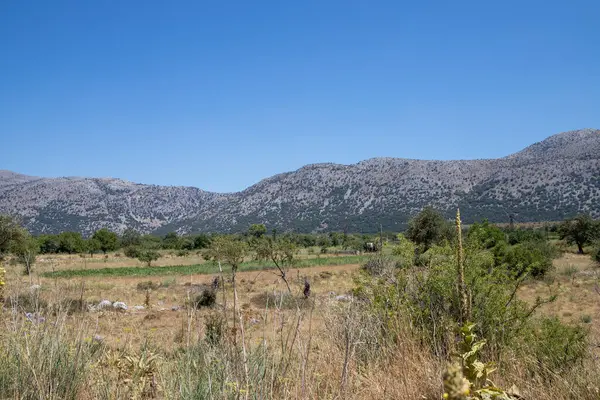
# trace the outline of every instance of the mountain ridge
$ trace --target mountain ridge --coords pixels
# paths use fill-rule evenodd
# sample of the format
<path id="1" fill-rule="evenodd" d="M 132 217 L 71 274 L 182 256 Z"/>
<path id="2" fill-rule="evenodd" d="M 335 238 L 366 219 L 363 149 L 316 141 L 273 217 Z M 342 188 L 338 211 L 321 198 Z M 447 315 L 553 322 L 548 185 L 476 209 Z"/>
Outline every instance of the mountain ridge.
<path id="1" fill-rule="evenodd" d="M 19 216 L 30 230 L 37 233 L 73 230 L 88 234 L 103 226 L 118 231 L 131 227 L 143 232 L 161 233 L 172 230 L 184 233 L 199 231 L 243 231 L 252 223 L 263 223 L 278 230 L 313 231 L 333 230 L 376 231 L 382 223 L 385 229 L 396 230 L 402 229 L 409 217 L 427 205 L 433 205 L 449 215 L 456 207 L 460 207 L 466 222 L 487 218 L 494 222 L 506 222 L 510 216 L 521 222 L 560 219 L 582 211 L 600 217 L 600 129 L 583 129 L 556 134 L 505 157 L 493 159 L 443 160 L 424 160 L 388 157 L 372 158 L 352 164 L 319 163 L 306 165 L 294 171 L 280 173 L 264 179 L 238 192 L 216 193 L 189 186 L 166 186 L 142 184 L 116 178 L 59 177 L 55 178 L 32 177 L 0 169 L 0 212 Z"/>

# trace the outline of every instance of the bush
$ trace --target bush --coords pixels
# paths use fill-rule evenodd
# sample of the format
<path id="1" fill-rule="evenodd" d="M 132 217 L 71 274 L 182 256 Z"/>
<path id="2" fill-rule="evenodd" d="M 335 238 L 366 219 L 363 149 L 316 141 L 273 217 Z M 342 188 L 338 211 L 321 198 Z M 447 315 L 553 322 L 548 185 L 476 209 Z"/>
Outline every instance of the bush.
<path id="1" fill-rule="evenodd" d="M 552 260 L 556 257 L 557 253 L 556 249 L 550 244 L 544 241 L 528 241 L 530 242 L 521 243 L 507 248 L 503 256 L 501 256 L 501 263 L 518 278 L 527 273 L 534 277 L 539 278 L 543 277 L 552 267 Z"/>
<path id="2" fill-rule="evenodd" d="M 368 261 L 362 266 L 362 270 L 366 271 L 369 275 L 374 276 L 383 276 L 392 274 L 396 266 L 396 262 L 393 258 L 385 256 L 380 255 L 376 255 L 368 259 Z"/>
<path id="3" fill-rule="evenodd" d="M 216 301 L 216 292 L 211 289 L 204 289 L 201 293 L 196 296 L 192 303 L 192 306 L 197 309 L 204 307 L 211 307 L 215 305 Z"/>
<path id="4" fill-rule="evenodd" d="M 512 245 L 533 241 L 546 241 L 546 236 L 544 232 L 540 230 L 528 229 L 512 229 L 507 231 L 508 243 Z"/>
<path id="5" fill-rule="evenodd" d="M 225 325 L 226 321 L 224 317 L 221 313 L 215 313 L 213 312 L 206 317 L 205 322 L 205 338 L 207 342 L 211 345 L 215 345 L 219 344 L 222 340 L 225 329 Z"/>

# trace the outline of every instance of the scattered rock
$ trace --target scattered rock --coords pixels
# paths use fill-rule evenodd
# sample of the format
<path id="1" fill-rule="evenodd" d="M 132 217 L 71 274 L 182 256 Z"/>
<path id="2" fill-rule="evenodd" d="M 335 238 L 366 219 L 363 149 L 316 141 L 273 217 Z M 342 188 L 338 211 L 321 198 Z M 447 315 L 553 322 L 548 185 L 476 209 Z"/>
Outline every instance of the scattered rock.
<path id="1" fill-rule="evenodd" d="M 260 323 L 260 320 L 255 318 L 251 318 L 249 321 L 250 324 L 253 325 Z"/>
<path id="2" fill-rule="evenodd" d="M 172 306 L 171 309 L 171 311 L 178 311 L 180 310 L 180 306 Z"/>
<path id="3" fill-rule="evenodd" d="M 98 305 L 97 304 L 97 309 L 100 310 L 113 307 L 113 303 L 109 300 L 105 300 L 107 299 L 100 301 Z"/>
<path id="4" fill-rule="evenodd" d="M 145 307 L 141 305 L 137 305 L 133 307 L 134 310 L 139 311 L 145 310 Z"/>
<path id="5" fill-rule="evenodd" d="M 116 310 L 126 311 L 128 308 L 128 306 L 123 302 L 117 301 L 112 304 L 112 307 Z"/>
<path id="6" fill-rule="evenodd" d="M 327 293 L 329 294 L 328 295 L 331 297 L 336 296 L 336 292 L 332 291 L 331 291 Z"/>

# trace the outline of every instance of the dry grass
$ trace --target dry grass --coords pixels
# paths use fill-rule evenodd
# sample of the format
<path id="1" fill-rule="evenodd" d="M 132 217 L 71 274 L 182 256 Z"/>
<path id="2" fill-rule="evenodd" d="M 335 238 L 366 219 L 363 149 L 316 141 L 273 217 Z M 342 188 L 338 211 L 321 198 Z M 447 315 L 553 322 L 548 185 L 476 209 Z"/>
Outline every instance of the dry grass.
<path id="1" fill-rule="evenodd" d="M 439 399 L 441 394 L 441 377 L 446 362 L 434 359 L 411 334 L 408 324 L 399 329 L 394 347 L 365 352 L 364 344 L 373 332 L 367 320 L 359 320 L 356 303 L 339 301 L 336 296 L 350 292 L 354 285 L 352 277 L 359 265 L 323 266 L 289 271 L 294 294 L 301 294 L 305 276 L 311 283 L 312 299 L 301 307 L 283 307 L 257 300 L 266 293 L 277 295 L 286 291 L 285 284 L 271 271 L 240 272 L 237 277 L 239 302 L 249 355 L 251 388 L 246 387 L 239 357 L 240 335 L 233 332 L 232 295 L 230 283 L 226 283 L 225 302 L 219 288 L 216 308 L 195 310 L 184 307 L 190 298 L 202 288 L 211 284 L 215 275 L 200 275 L 146 278 L 122 277 L 66 279 L 41 278 L 36 274 L 54 269 L 68 269 L 83 265 L 80 256 L 52 256 L 40 261 L 34 277 L 24 278 L 16 268 L 8 268 L 6 299 L 19 293 L 29 293 L 31 284 L 41 285 L 40 298 L 50 304 L 64 304 L 64 299 L 96 304 L 103 299 L 126 302 L 130 309 L 126 311 L 79 312 L 68 315 L 60 309 L 43 324 L 36 325 L 24 319 L 22 309 L 7 307 L 0 315 L 2 346 L 33 346 L 22 334 L 35 327 L 37 335 L 43 335 L 42 327 L 61 327 L 60 332 L 54 332 L 55 344 L 64 343 L 77 354 L 78 343 L 94 343 L 94 337 L 102 337 L 103 358 L 96 358 L 90 353 L 72 360 L 75 366 L 81 366 L 82 385 L 75 387 L 75 398 L 248 398 L 282 398 L 305 399 L 329 398 L 378 399 Z M 600 344 L 600 294 L 596 291 L 598 278 L 595 267 L 585 256 L 567 254 L 556 262 L 556 272 L 552 280 L 524 284 L 519 293 L 520 298 L 534 302 L 537 296 L 559 293 L 558 301 L 540 307 L 539 312 L 557 316 L 568 322 L 579 322 L 589 316 L 592 342 Z M 584 374 L 600 371 L 596 360 L 590 359 L 577 377 L 558 377 L 552 385 L 528 377 L 517 354 L 512 366 L 498 375 L 498 382 L 508 387 L 515 383 L 529 399 L 599 398 L 594 386 L 584 393 L 575 386 L 599 381 Z M 227 304 L 227 322 L 222 347 L 204 347 L 207 320 L 223 313 L 223 303 Z M 112 267 L 130 266 L 134 260 L 111 256 L 107 259 L 87 260 L 90 264 Z M 137 310 L 132 307 L 147 302 L 147 292 L 136 287 L 149 279 L 159 288 L 149 291 L 149 307 Z M 161 259 L 162 266 L 171 261 L 177 265 L 196 264 L 201 261 L 194 257 Z M 194 396 L 186 391 L 190 382 L 205 385 L 207 393 Z M 61 398 L 49 389 L 44 396 L 32 389 L 24 398 Z M 145 370 L 129 365 L 126 356 L 132 357 Z M 53 375 L 45 369 L 46 376 L 38 377 L 40 386 Z M 5 391 L 0 398 L 15 397 L 14 392 Z M 198 367 L 204 363 L 212 366 L 209 372 Z M 214 386 L 218 382 L 226 382 L 220 387 Z"/>

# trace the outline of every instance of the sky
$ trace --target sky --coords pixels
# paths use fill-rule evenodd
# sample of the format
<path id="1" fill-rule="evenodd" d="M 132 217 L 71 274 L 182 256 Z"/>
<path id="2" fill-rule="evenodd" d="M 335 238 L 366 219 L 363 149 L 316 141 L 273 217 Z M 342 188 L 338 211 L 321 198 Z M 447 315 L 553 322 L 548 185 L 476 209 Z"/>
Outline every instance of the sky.
<path id="1" fill-rule="evenodd" d="M 409 1 L 311 1 L 208 1 L 108 0 L 88 1 L 6 0 L 0 2 L 0 169 L 44 177 L 68 176 L 115 177 L 142 183 L 195 186 L 209 191 L 228 192 L 241 190 L 264 178 L 313 163 L 328 162 L 352 164 L 375 156 L 427 159 L 470 159 L 503 157 L 559 132 L 583 128 L 600 128 L 600 4 L 597 0 Z"/>

